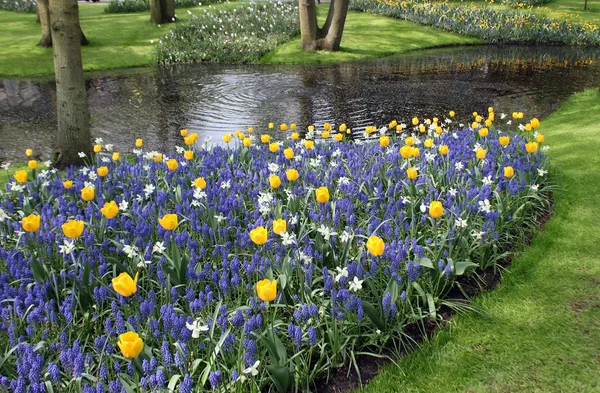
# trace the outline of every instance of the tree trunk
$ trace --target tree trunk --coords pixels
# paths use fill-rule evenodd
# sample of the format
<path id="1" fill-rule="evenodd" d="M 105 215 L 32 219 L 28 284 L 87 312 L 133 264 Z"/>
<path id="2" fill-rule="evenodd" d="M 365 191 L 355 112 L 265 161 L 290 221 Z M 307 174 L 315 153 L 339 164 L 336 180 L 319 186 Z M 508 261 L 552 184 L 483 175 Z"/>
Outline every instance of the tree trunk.
<path id="1" fill-rule="evenodd" d="M 337 51 L 339 50 L 349 3 L 349 0 L 331 0 L 329 9 L 326 21 L 322 28 L 319 28 L 317 22 L 315 0 L 299 0 L 299 7 L 301 34 L 301 45 L 304 50 L 320 50 Z"/>
<path id="2" fill-rule="evenodd" d="M 57 135 L 52 159 L 55 167 L 62 168 L 71 165 L 80 165 L 84 162 L 79 156 L 80 151 L 90 157 L 92 153 L 87 94 L 84 81 L 80 43 L 82 35 L 79 20 L 77 0 L 50 0 L 51 28 L 52 33 L 57 103 Z"/>
<path id="3" fill-rule="evenodd" d="M 175 21 L 175 9 L 174 0 L 150 0 L 150 23 L 154 24 L 158 24 L 171 23 Z"/>
<path id="4" fill-rule="evenodd" d="M 50 13 L 49 4 L 48 0 L 37 0 L 37 8 L 38 16 L 40 21 L 42 32 L 42 36 L 40 40 L 37 45 L 41 47 L 52 47 L 52 39 L 50 27 Z"/>
<path id="5" fill-rule="evenodd" d="M 584 5 L 584 10 L 588 10 L 587 9 L 588 0 L 585 0 Z"/>

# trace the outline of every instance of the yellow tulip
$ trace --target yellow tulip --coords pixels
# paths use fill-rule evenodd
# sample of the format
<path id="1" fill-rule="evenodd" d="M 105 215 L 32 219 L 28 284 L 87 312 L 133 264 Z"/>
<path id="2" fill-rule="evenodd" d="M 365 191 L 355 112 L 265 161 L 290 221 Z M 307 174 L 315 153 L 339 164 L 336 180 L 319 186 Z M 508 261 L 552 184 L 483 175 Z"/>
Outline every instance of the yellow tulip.
<path id="1" fill-rule="evenodd" d="M 290 129 L 292 130 L 296 130 L 297 126 L 295 123 L 291 123 L 290 125 Z"/>
<path id="2" fill-rule="evenodd" d="M 231 134 L 225 134 L 222 136 L 222 140 L 226 143 L 229 143 L 230 142 L 232 137 Z"/>
<path id="3" fill-rule="evenodd" d="M 531 124 L 529 123 L 528 122 L 525 126 L 525 131 L 532 131 L 532 129 L 533 129 Z"/>
<path id="4" fill-rule="evenodd" d="M 291 159 L 294 158 L 294 152 L 292 148 L 288 148 L 284 149 L 284 155 L 287 159 Z"/>
<path id="5" fill-rule="evenodd" d="M 433 145 L 433 139 L 429 138 L 424 141 L 424 146 L 428 148 L 431 148 Z"/>
<path id="6" fill-rule="evenodd" d="M 407 177 L 409 180 L 413 180 L 417 178 L 418 174 L 418 172 L 415 168 L 411 167 L 410 167 L 406 170 L 407 176 Z"/>
<path id="7" fill-rule="evenodd" d="M 486 119 L 485 122 L 486 127 L 491 127 L 492 125 L 492 120 L 488 119 Z"/>
<path id="8" fill-rule="evenodd" d="M 189 146 L 193 145 L 197 140 L 198 138 L 198 134 L 196 133 L 192 133 L 190 134 L 184 138 L 184 143 Z"/>
<path id="9" fill-rule="evenodd" d="M 104 166 L 100 166 L 102 167 L 98 167 L 96 171 L 98 175 L 98 176 L 103 177 L 107 176 L 108 172 L 109 172 L 108 167 Z"/>
<path id="10" fill-rule="evenodd" d="M 286 172 L 286 176 L 288 180 L 288 181 L 292 182 L 297 180 L 299 178 L 299 174 L 297 170 L 292 168 L 293 169 L 288 169 Z"/>
<path id="11" fill-rule="evenodd" d="M 252 144 L 252 142 L 250 138 L 244 138 L 243 141 L 243 145 L 246 147 L 250 147 Z"/>
<path id="12" fill-rule="evenodd" d="M 188 135 L 188 131 L 187 129 L 184 129 L 180 130 L 180 136 L 182 137 L 186 137 Z"/>
<path id="13" fill-rule="evenodd" d="M 39 229 L 40 225 L 40 216 L 33 214 L 31 214 L 31 215 L 23 217 L 22 220 L 22 227 L 24 231 L 29 232 L 35 232 Z"/>
<path id="14" fill-rule="evenodd" d="M 419 126 L 419 130 L 421 133 L 425 133 L 426 131 L 426 127 L 425 125 L 421 125 Z"/>
<path id="15" fill-rule="evenodd" d="M 325 203 L 329 201 L 330 197 L 329 193 L 328 188 L 323 186 L 324 187 L 320 187 L 315 190 L 316 200 L 321 203 Z"/>
<path id="16" fill-rule="evenodd" d="M 32 149 L 26 149 L 26 156 L 30 157 L 34 154 L 33 153 Z"/>
<path id="17" fill-rule="evenodd" d="M 195 179 L 193 184 L 195 188 L 205 189 L 207 185 L 207 184 L 204 178 L 203 177 L 199 177 Z"/>
<path id="18" fill-rule="evenodd" d="M 255 132 L 254 131 L 253 127 L 248 127 L 247 130 L 249 133 Z"/>
<path id="19" fill-rule="evenodd" d="M 366 245 L 368 249 L 372 256 L 376 256 L 374 257 L 380 256 L 383 254 L 385 247 L 385 243 L 380 237 L 373 235 L 369 237 Z"/>
<path id="20" fill-rule="evenodd" d="M 280 235 L 282 233 L 287 231 L 287 224 L 285 220 L 283 219 L 278 219 L 273 221 L 273 231 L 275 234 Z"/>
<path id="21" fill-rule="evenodd" d="M 163 161 L 163 157 L 162 153 L 155 153 L 153 157 L 154 162 L 159 163 Z"/>
<path id="22" fill-rule="evenodd" d="M 346 131 L 347 127 L 348 126 L 344 123 L 339 126 L 339 131 L 343 133 L 344 132 Z"/>
<path id="23" fill-rule="evenodd" d="M 536 118 L 534 118 L 530 121 L 532 128 L 536 129 L 535 128 L 539 127 L 540 123 L 540 121 Z"/>
<path id="24" fill-rule="evenodd" d="M 192 160 L 194 156 L 194 152 L 191 150 L 185 150 L 184 153 L 184 158 L 189 161 L 190 160 Z"/>
<path id="25" fill-rule="evenodd" d="M 70 189 L 72 187 L 73 183 L 71 180 L 67 180 L 63 181 L 63 187 L 66 189 Z"/>
<path id="26" fill-rule="evenodd" d="M 274 153 L 278 151 L 279 149 L 279 144 L 275 142 L 269 144 L 269 151 Z"/>
<path id="27" fill-rule="evenodd" d="M 314 127 L 315 126 L 311 125 L 307 127 L 308 131 L 310 132 L 314 131 Z"/>
<path id="28" fill-rule="evenodd" d="M 323 131 L 321 135 L 323 139 L 328 139 L 330 135 L 329 131 Z"/>
<path id="29" fill-rule="evenodd" d="M 268 126 L 269 129 L 273 129 L 274 127 L 274 123 L 269 123 Z"/>
<path id="30" fill-rule="evenodd" d="M 455 111 L 449 111 L 449 115 L 450 117 L 454 117 L 455 115 Z"/>
<path id="31" fill-rule="evenodd" d="M 526 151 L 531 154 L 535 153 L 537 151 L 538 147 L 538 143 L 536 142 L 530 142 L 525 144 Z"/>
<path id="32" fill-rule="evenodd" d="M 420 151 L 419 148 L 412 146 L 414 147 L 410 147 L 411 156 L 416 157 L 417 157 L 420 155 Z"/>
<path id="33" fill-rule="evenodd" d="M 492 122 L 495 120 L 495 115 L 492 111 L 490 114 L 489 112 L 488 120 Z"/>
<path id="34" fill-rule="evenodd" d="M 403 158 L 407 159 L 411 157 L 412 157 L 411 147 L 406 145 L 400 148 L 400 153 Z"/>
<path id="35" fill-rule="evenodd" d="M 488 136 L 489 131 L 488 128 L 481 128 L 478 132 L 480 137 L 484 137 Z"/>
<path id="36" fill-rule="evenodd" d="M 339 142 L 341 142 L 343 139 L 343 134 L 341 133 L 337 133 L 334 135 L 334 139 Z"/>
<path id="37" fill-rule="evenodd" d="M 270 185 L 272 188 L 276 188 L 280 187 L 281 183 L 280 177 L 276 175 L 273 175 L 269 176 L 269 181 Z"/>
<path id="38" fill-rule="evenodd" d="M 313 149 L 314 145 L 314 142 L 311 140 L 306 140 L 304 143 L 305 148 L 308 150 Z"/>
<path id="39" fill-rule="evenodd" d="M 29 160 L 28 163 L 28 168 L 33 170 L 37 168 L 38 166 L 38 164 L 36 160 Z"/>
<path id="40" fill-rule="evenodd" d="M 415 118 L 412 118 L 412 124 L 413 126 L 417 126 L 419 123 L 419 119 L 417 117 L 413 117 Z"/>
<path id="41" fill-rule="evenodd" d="M 266 243 L 268 237 L 268 233 L 265 227 L 264 226 L 260 226 L 250 231 L 250 237 L 253 242 L 258 245 L 262 245 L 262 244 Z"/>
<path id="42" fill-rule="evenodd" d="M 144 344 L 142 340 L 137 333 L 133 332 L 128 332 L 120 335 L 119 338 L 118 345 L 123 355 L 127 358 L 134 358 L 138 356 L 141 352 L 143 348 Z"/>
<path id="43" fill-rule="evenodd" d="M 435 131 L 437 135 L 441 135 L 443 132 L 443 128 L 439 126 L 437 126 Z"/>
<path id="44" fill-rule="evenodd" d="M 407 137 L 405 140 L 405 144 L 409 146 L 412 146 L 414 143 L 414 138 L 412 137 Z"/>
<path id="45" fill-rule="evenodd" d="M 482 117 L 479 115 L 478 114 L 475 118 L 475 122 L 480 123 L 483 121 Z"/>
<path id="46" fill-rule="evenodd" d="M 84 222 L 79 220 L 69 220 L 68 222 L 64 223 L 61 227 L 63 232 L 65 236 L 72 239 L 77 238 L 81 235 L 84 229 Z"/>
<path id="47" fill-rule="evenodd" d="M 143 140 L 141 138 L 137 138 L 135 143 L 136 147 L 141 148 L 143 145 Z"/>
<path id="48" fill-rule="evenodd" d="M 13 176 L 19 183 L 24 183 L 27 181 L 28 177 L 28 172 L 25 170 L 19 170 L 15 172 Z"/>
<path id="49" fill-rule="evenodd" d="M 439 151 L 441 155 L 447 155 L 449 152 L 449 147 L 446 145 L 442 145 L 439 147 Z"/>
<path id="50" fill-rule="evenodd" d="M 509 178 L 513 177 L 514 175 L 514 168 L 511 166 L 508 166 L 504 167 L 504 177 Z"/>
<path id="51" fill-rule="evenodd" d="M 96 153 L 98 153 L 102 150 L 102 146 L 98 144 L 94 145 L 93 151 Z"/>
<path id="52" fill-rule="evenodd" d="M 479 128 L 479 123 L 475 122 L 473 122 L 471 126 L 471 128 L 475 129 Z"/>
<path id="53" fill-rule="evenodd" d="M 481 160 L 485 159 L 487 152 L 487 150 L 479 148 L 480 149 L 477 149 L 475 153 L 476 153 L 476 157 Z"/>
<path id="54" fill-rule="evenodd" d="M 171 171 L 175 171 L 178 167 L 179 165 L 176 159 L 169 159 L 166 163 L 169 170 Z"/>
<path id="55" fill-rule="evenodd" d="M 112 160 L 115 161 L 119 161 L 120 159 L 120 153 L 118 152 L 114 152 L 112 155 Z"/>
<path id="56" fill-rule="evenodd" d="M 285 123 L 281 123 L 283 124 L 280 124 L 279 129 L 280 127 L 280 131 L 287 131 L 288 127 Z"/>
<path id="57" fill-rule="evenodd" d="M 325 131 L 331 131 L 332 129 L 332 128 L 331 124 L 326 122 L 327 123 L 324 123 L 323 127 Z"/>
<path id="58" fill-rule="evenodd" d="M 292 140 L 296 140 L 299 139 L 299 133 L 295 132 L 293 134 L 292 132 L 291 138 Z"/>
<path id="59" fill-rule="evenodd" d="M 118 214 L 119 208 L 115 202 L 113 199 L 113 201 L 105 203 L 103 207 L 103 208 L 100 209 L 102 213 L 105 217 L 109 219 L 113 218 Z"/>
<path id="60" fill-rule="evenodd" d="M 178 216 L 175 214 L 165 214 L 162 218 L 158 219 L 160 225 L 166 230 L 173 230 L 177 227 L 178 223 Z"/>
<path id="61" fill-rule="evenodd" d="M 488 113 L 494 112 L 494 111 L 493 107 L 489 106 L 491 107 L 488 107 Z"/>
<path id="62" fill-rule="evenodd" d="M 94 199 L 95 196 L 95 192 L 94 188 L 90 187 L 84 187 L 81 191 L 81 195 L 82 199 L 86 201 L 90 201 Z"/>
<path id="63" fill-rule="evenodd" d="M 390 142 L 390 141 L 388 136 L 381 136 L 379 140 L 380 146 L 385 147 L 389 146 Z"/>
<path id="64" fill-rule="evenodd" d="M 507 136 L 503 136 L 499 137 L 499 143 L 502 147 L 506 147 L 510 142 L 510 138 Z"/>
<path id="65" fill-rule="evenodd" d="M 113 288 L 116 292 L 125 297 L 128 297 L 136 293 L 137 289 L 137 284 L 139 272 L 136 274 L 133 280 L 130 275 L 126 272 L 122 272 L 116 277 L 112 279 Z"/>
<path id="66" fill-rule="evenodd" d="M 543 134 L 539 134 L 537 135 L 536 136 L 536 142 L 540 144 L 545 142 L 545 138 Z"/>
<path id="67" fill-rule="evenodd" d="M 397 121 L 395 120 L 394 120 L 388 124 L 388 128 L 393 129 L 398 125 Z"/>
<path id="68" fill-rule="evenodd" d="M 261 135 L 261 142 L 265 144 L 268 144 L 270 141 L 270 136 L 268 134 L 265 134 Z"/>
<path id="69" fill-rule="evenodd" d="M 430 203 L 429 212 L 429 216 L 435 219 L 440 217 L 444 214 L 444 209 L 441 202 L 439 201 L 433 201 Z"/>
<path id="70" fill-rule="evenodd" d="M 275 280 L 271 281 L 267 279 L 263 279 L 257 283 L 257 294 L 260 299 L 266 302 L 271 302 L 276 299 L 277 291 L 277 281 Z"/>
<path id="71" fill-rule="evenodd" d="M 518 112 L 518 118 L 521 119 L 524 117 L 524 113 L 522 112 Z"/>
<path id="72" fill-rule="evenodd" d="M 473 112 L 472 116 L 473 114 L 473 117 L 475 117 L 479 116 L 478 112 Z"/>

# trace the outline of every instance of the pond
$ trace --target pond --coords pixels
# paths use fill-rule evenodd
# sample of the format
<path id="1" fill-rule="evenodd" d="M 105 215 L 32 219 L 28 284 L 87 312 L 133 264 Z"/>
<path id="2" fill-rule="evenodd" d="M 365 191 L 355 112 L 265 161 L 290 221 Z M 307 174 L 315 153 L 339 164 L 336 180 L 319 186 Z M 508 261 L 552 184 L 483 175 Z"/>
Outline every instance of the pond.
<path id="1" fill-rule="evenodd" d="M 88 75 L 87 85 L 91 118 L 92 135 L 114 144 L 117 151 L 131 151 L 136 138 L 143 138 L 146 149 L 170 152 L 180 142 L 179 129 L 186 128 L 198 133 L 201 141 L 208 136 L 218 141 L 223 133 L 252 126 L 261 134 L 268 123 L 295 122 L 303 129 L 310 124 L 345 123 L 356 132 L 368 125 L 383 125 L 394 119 L 408 122 L 412 116 L 443 116 L 450 109 L 457 111 L 459 121 L 469 122 L 473 111 L 485 113 L 490 105 L 498 112 L 526 111 L 526 117 L 544 117 L 557 108 L 569 95 L 586 88 L 600 85 L 600 55 L 594 50 L 565 47 L 479 46 L 416 52 L 408 55 L 341 65 L 291 66 L 259 66 L 184 65 L 170 68 L 148 68 L 106 73 L 102 76 Z M 4 80 L 0 83 L 0 160 L 23 162 L 25 148 L 34 148 L 41 159 L 48 159 L 56 130 L 55 89 L 52 81 L 28 81 Z"/>

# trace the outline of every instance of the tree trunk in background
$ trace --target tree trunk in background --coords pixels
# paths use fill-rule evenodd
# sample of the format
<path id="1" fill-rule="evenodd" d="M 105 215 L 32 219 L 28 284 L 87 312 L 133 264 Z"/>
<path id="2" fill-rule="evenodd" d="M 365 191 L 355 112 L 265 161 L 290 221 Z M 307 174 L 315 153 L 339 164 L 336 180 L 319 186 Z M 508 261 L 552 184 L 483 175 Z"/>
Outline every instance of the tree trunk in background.
<path id="1" fill-rule="evenodd" d="M 154 24 L 158 24 L 171 23 L 175 21 L 175 9 L 174 0 L 150 0 L 150 23 Z"/>
<path id="2" fill-rule="evenodd" d="M 331 0 L 329 9 L 326 21 L 322 28 L 319 28 L 317 22 L 315 0 L 299 0 L 299 9 L 301 33 L 301 45 L 304 50 L 320 50 L 337 51 L 340 49 L 340 45 L 349 3 L 349 0 Z"/>
<path id="3" fill-rule="evenodd" d="M 52 47 L 52 39 L 50 27 L 50 17 L 49 0 L 37 0 L 37 11 L 41 26 L 42 32 L 42 36 L 40 40 L 37 45 L 41 47 Z"/>
<path id="4" fill-rule="evenodd" d="M 62 168 L 71 165 L 81 165 L 83 161 L 78 154 L 83 151 L 90 158 L 92 152 L 87 95 L 83 73 L 80 42 L 82 33 L 79 23 L 79 17 L 77 0 L 50 0 L 51 28 L 52 34 L 57 103 L 57 135 L 52 158 L 55 167 Z"/>
<path id="5" fill-rule="evenodd" d="M 588 10 L 587 9 L 588 0 L 585 0 L 584 5 L 584 10 Z"/>

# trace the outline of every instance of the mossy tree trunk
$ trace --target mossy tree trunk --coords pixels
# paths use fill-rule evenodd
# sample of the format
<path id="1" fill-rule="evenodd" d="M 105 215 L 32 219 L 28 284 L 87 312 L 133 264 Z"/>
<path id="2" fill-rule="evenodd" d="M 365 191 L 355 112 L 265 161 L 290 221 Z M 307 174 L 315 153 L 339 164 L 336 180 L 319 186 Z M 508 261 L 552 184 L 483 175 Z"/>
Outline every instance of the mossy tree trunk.
<path id="1" fill-rule="evenodd" d="M 349 0 L 331 0 L 327 18 L 322 28 L 319 28 L 317 22 L 315 0 L 299 0 L 299 9 L 301 33 L 301 45 L 304 50 L 320 50 L 339 51 L 348 8 Z"/>
<path id="2" fill-rule="evenodd" d="M 42 36 L 40 40 L 37 45 L 41 47 L 52 47 L 51 20 L 49 0 L 37 0 L 37 17 L 42 29 Z M 88 45 L 88 42 L 81 28 L 79 28 L 80 32 L 80 39 L 81 45 Z"/>
<path id="3" fill-rule="evenodd" d="M 175 9 L 174 0 L 150 0 L 150 22 L 153 24 L 158 24 L 171 23 L 175 21 Z"/>
<path id="4" fill-rule="evenodd" d="M 50 0 L 51 26 L 56 87 L 57 126 L 57 135 L 52 158 L 54 166 L 58 168 L 64 168 L 70 165 L 81 165 L 84 161 L 78 156 L 81 151 L 89 157 L 92 153 L 87 95 L 83 73 L 80 41 L 81 35 L 77 0 Z"/>

